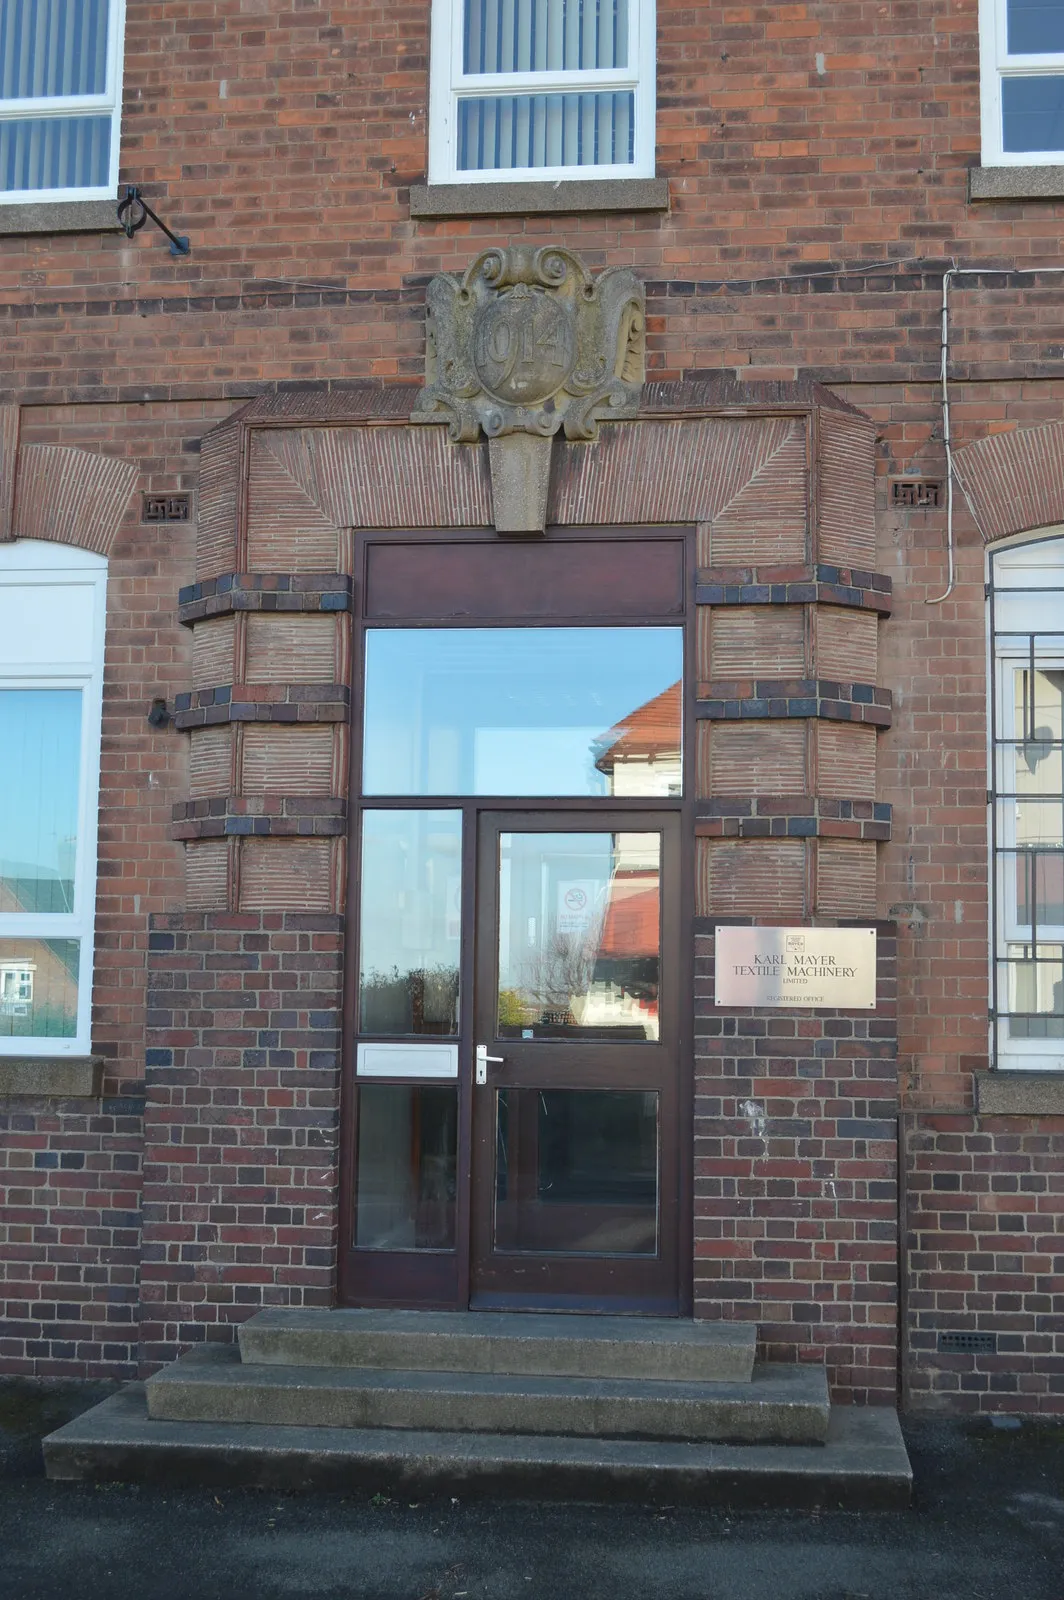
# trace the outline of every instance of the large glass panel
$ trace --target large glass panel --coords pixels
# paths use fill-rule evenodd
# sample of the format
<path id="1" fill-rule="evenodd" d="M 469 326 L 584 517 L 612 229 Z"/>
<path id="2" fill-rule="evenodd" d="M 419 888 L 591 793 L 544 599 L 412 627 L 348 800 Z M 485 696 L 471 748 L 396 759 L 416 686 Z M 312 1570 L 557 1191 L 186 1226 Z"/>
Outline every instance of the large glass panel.
<path id="1" fill-rule="evenodd" d="M 670 796 L 682 792 L 681 692 L 682 632 L 679 628 L 605 628 L 374 629 L 367 632 L 363 789 L 369 794 L 580 796 Z"/>
<path id="2" fill-rule="evenodd" d="M 101 116 L 81 116 L 14 119 L 0 122 L 0 189 L 7 191 L 102 187 L 108 183 L 110 166 L 111 115 Z"/>
<path id="3" fill-rule="evenodd" d="M 1014 800 L 1016 824 L 1016 842 L 1022 846 L 1047 846 L 1064 847 L 1064 803 L 1059 798 L 1052 800 Z"/>
<path id="4" fill-rule="evenodd" d="M 464 9 L 463 50 L 463 71 L 475 74 L 624 68 L 628 61 L 628 0 L 466 0 Z"/>
<path id="5" fill-rule="evenodd" d="M 1064 947 L 1060 943 L 1034 946 L 1014 945 L 1008 947 L 1004 973 L 1010 1036 L 1015 1039 L 1064 1038 Z"/>
<path id="6" fill-rule="evenodd" d="M 1010 153 L 1037 152 L 1054 152 L 1064 149 L 1064 75 L 1040 76 L 1025 75 L 1021 77 L 1002 77 L 1003 149 Z"/>
<path id="7" fill-rule="evenodd" d="M 81 691 L 73 689 L 0 689 L 0 762 L 5 778 L 0 784 L 0 914 L 71 913 L 74 909 L 74 885 L 77 839 L 81 729 Z"/>
<path id="8" fill-rule="evenodd" d="M 505 1039 L 579 1038 L 585 1040 L 657 1040 L 660 957 L 660 833 L 503 833 L 500 838 L 499 886 L 498 1037 Z"/>
<path id="9" fill-rule="evenodd" d="M 107 41 L 110 0 L 0 0 L 0 100 L 96 94 L 106 93 Z"/>
<path id="10" fill-rule="evenodd" d="M 458 1030 L 458 995 L 461 922 L 461 813 L 456 811 L 373 811 L 362 814 L 360 1008 L 360 1032 L 372 1035 L 455 1035 Z"/>
<path id="11" fill-rule="evenodd" d="M 356 1243 L 359 1248 L 397 1250 L 455 1248 L 455 1218 L 457 1127 L 457 1090 L 454 1086 L 365 1084 L 360 1089 L 359 1110 Z"/>
<path id="12" fill-rule="evenodd" d="M 1059 744 L 1064 726 L 1064 671 L 1046 668 L 1036 669 L 1033 674 L 1027 666 L 1014 669 L 1014 704 L 1016 737 L 1023 742 L 1023 752 L 1032 770 L 1048 754 L 1054 742 Z"/>
<path id="13" fill-rule="evenodd" d="M 76 939 L 43 939 L 0 938 L 0 1038 L 74 1038 L 77 1032 L 78 988 L 80 941 Z"/>
<path id="14" fill-rule="evenodd" d="M 655 1092 L 512 1088 L 497 1091 L 495 1203 L 495 1246 L 497 1250 L 593 1254 L 654 1255 L 657 1249 L 658 1181 L 658 1097 Z"/>
<path id="15" fill-rule="evenodd" d="M 634 161 L 634 94 L 630 91 L 591 92 L 473 97 L 458 99 L 458 169 L 463 171 L 626 164 Z"/>
<path id="16" fill-rule="evenodd" d="M 1032 850 L 1019 853 L 1015 859 L 1015 871 L 1017 902 L 1017 922 L 1022 925 L 1034 925 L 1041 929 L 1064 926 L 1064 853 Z"/>
<path id="17" fill-rule="evenodd" d="M 1008 50 L 1010 54 L 1034 54 L 1064 52 L 1064 9 L 1059 0 L 1008 0 L 1007 9 Z"/>

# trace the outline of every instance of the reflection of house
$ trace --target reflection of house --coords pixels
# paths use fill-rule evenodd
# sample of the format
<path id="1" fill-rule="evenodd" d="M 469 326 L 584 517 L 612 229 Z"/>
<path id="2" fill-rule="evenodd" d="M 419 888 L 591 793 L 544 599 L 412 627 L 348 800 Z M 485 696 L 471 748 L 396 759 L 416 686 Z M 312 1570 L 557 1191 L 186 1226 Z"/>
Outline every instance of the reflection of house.
<path id="1" fill-rule="evenodd" d="M 682 778 L 681 763 L 682 741 L 681 686 L 679 680 L 608 730 L 597 743 L 596 767 L 607 776 L 608 793 L 619 796 L 675 796 L 681 793 Z"/>
<path id="2" fill-rule="evenodd" d="M 36 971 L 36 963 L 25 959 L 0 959 L 0 1016 L 27 1016 L 33 999 L 34 975 Z"/>
<path id="3" fill-rule="evenodd" d="M 42 1032 L 49 1037 L 67 1037 L 73 1033 L 76 1019 L 79 954 L 78 941 L 67 938 L 50 940 L 25 936 L 0 939 L 0 1034 L 17 1035 Z M 0 884 L 0 912 L 11 914 L 65 912 L 71 908 L 73 883 L 50 869 L 5 861 Z"/>

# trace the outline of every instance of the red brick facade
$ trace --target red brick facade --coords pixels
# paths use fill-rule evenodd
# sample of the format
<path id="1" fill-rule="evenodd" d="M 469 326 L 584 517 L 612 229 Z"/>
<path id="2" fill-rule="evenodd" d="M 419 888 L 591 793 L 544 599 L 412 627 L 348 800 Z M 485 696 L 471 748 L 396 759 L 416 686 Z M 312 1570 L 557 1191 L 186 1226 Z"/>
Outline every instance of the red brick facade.
<path id="1" fill-rule="evenodd" d="M 335 1282 L 340 1003 L 350 740 L 353 527 L 458 529 L 492 521 L 486 446 L 449 446 L 443 429 L 405 425 L 423 369 L 425 283 L 500 241 L 563 242 L 593 266 L 632 266 L 647 286 L 648 380 L 639 422 L 605 427 L 596 446 L 557 444 L 551 519 L 561 525 L 677 522 L 698 527 L 695 852 L 697 936 L 693 1298 L 696 1314 L 757 1319 L 772 1356 L 828 1360 L 839 1398 L 889 1399 L 899 1363 L 910 1404 L 1064 1411 L 1062 1116 L 979 1114 L 974 1075 L 988 1068 L 985 543 L 1064 521 L 1064 280 L 1053 275 L 1063 200 L 968 201 L 979 146 L 977 0 L 924 15 L 897 4 L 680 7 L 658 0 L 658 173 L 669 178 L 671 211 L 413 220 L 408 195 L 425 168 L 429 6 L 195 4 L 128 0 L 122 171 L 193 247 L 172 259 L 158 233 L 0 233 L 0 535 L 74 542 L 110 556 L 93 1049 L 105 1062 L 101 1100 L 0 1101 L 0 1366 L 13 1371 L 129 1374 L 271 1302 L 329 1304 Z M 708 993 L 714 922 L 817 920 L 877 924 L 883 968 L 876 1018 L 719 1016 Z M 942 275 L 950 261 L 983 272 L 953 281 L 950 360 L 956 475 L 956 586 L 946 600 L 945 509 L 894 503 L 895 479 L 945 481 L 939 378 Z M 142 494 L 191 493 L 190 522 L 142 522 Z M 945 1331 L 996 1333 L 996 1355 L 941 1353 Z M 160 698 L 176 724 L 153 728 L 145 713 Z"/>

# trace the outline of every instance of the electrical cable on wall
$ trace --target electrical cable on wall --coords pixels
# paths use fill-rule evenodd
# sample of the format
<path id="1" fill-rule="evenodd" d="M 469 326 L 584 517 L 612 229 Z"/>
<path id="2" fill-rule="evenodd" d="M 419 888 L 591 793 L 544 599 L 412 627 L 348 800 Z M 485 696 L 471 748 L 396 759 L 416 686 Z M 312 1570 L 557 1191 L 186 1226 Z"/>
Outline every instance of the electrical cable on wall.
<path id="1" fill-rule="evenodd" d="M 943 273 L 942 288 L 940 363 L 941 404 L 946 470 L 947 553 L 948 562 L 947 586 L 941 595 L 924 601 L 930 605 L 937 605 L 949 598 L 955 586 L 955 545 L 953 524 L 954 474 L 951 435 L 948 377 L 949 357 L 949 289 L 952 278 L 979 277 L 1004 271 L 1021 272 L 1031 275 L 1064 275 L 1064 267 L 1052 267 L 1027 269 L 979 267 L 964 268 L 952 265 Z"/>

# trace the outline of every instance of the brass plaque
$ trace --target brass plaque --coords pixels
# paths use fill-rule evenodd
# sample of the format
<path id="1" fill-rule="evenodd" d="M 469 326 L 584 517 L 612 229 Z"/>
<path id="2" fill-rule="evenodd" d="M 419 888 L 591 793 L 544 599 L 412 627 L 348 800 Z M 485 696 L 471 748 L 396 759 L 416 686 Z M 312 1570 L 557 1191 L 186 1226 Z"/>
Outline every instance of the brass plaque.
<path id="1" fill-rule="evenodd" d="M 875 1009 L 876 1000 L 876 929 L 850 929 L 716 926 L 716 1006 L 748 1006 L 768 1008 Z"/>

